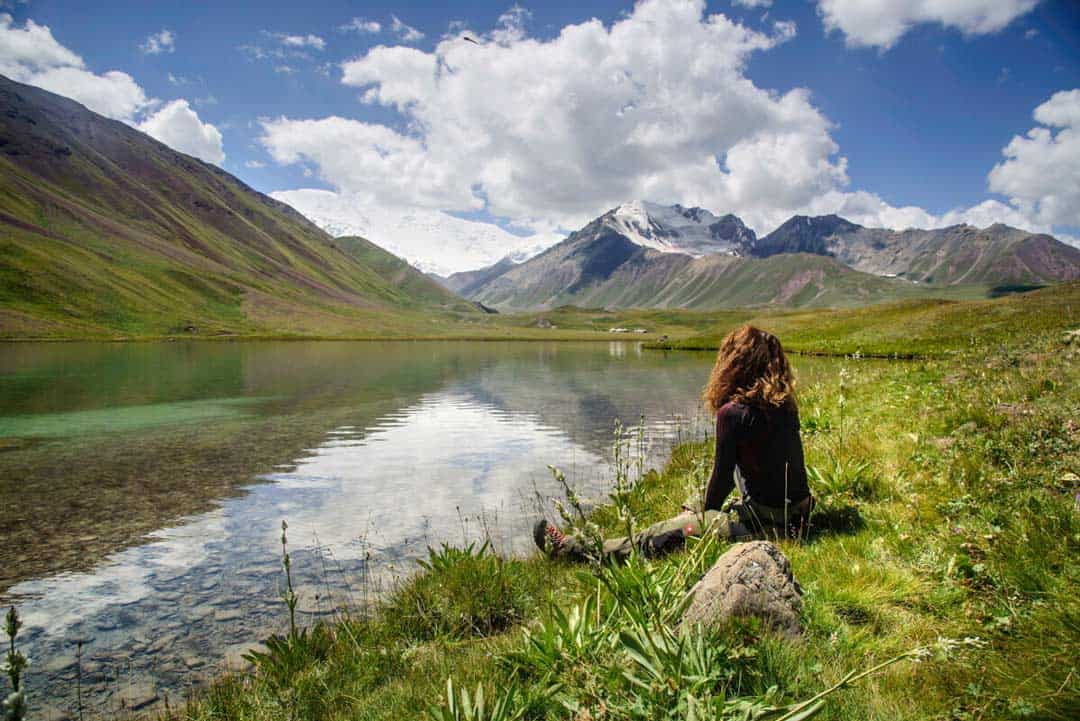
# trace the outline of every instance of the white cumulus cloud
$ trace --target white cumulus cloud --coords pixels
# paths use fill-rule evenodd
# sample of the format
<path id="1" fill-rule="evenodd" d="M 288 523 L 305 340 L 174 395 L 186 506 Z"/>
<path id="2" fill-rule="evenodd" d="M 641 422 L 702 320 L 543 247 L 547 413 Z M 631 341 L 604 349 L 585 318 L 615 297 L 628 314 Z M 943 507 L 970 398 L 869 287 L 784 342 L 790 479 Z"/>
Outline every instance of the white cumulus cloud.
<path id="1" fill-rule="evenodd" d="M 171 53 L 175 51 L 175 36 L 173 32 L 167 29 L 162 29 L 160 32 L 149 35 L 139 46 L 140 51 L 149 55 L 154 55 L 166 53 Z"/>
<path id="2" fill-rule="evenodd" d="M 1043 224 L 1080 226 L 1080 88 L 1056 93 L 1048 100 L 1036 108 L 1033 115 L 1040 126 L 1033 128 L 1024 136 L 1015 136 L 1003 150 L 1004 160 L 993 168 L 989 176 L 990 189 L 1008 197 L 1012 203 L 1028 216 Z"/>
<path id="3" fill-rule="evenodd" d="M 286 118 L 264 121 L 262 142 L 274 160 L 282 164 L 310 162 L 317 166 L 319 176 L 338 187 L 352 192 L 371 205 L 415 206 L 464 210 L 481 208 L 482 204 L 472 193 L 469 175 L 454 168 L 451 159 L 441 160 L 431 157 L 421 140 L 400 134 L 385 126 L 333 116 L 316 120 L 291 120 Z"/>
<path id="4" fill-rule="evenodd" d="M 83 59 L 56 41 L 48 27 L 36 24 L 33 20 L 27 20 L 22 28 L 14 27 L 12 15 L 0 12 L 0 73 L 16 80 L 53 67 L 66 66 L 83 68 L 84 64 Z"/>
<path id="5" fill-rule="evenodd" d="M 359 89 L 361 103 L 391 108 L 403 119 L 400 124 L 376 123 L 338 116 L 311 119 L 280 117 L 263 121 L 262 141 L 275 163 L 299 165 L 336 189 L 289 198 L 302 212 L 316 205 L 324 222 L 393 207 L 425 212 L 482 210 L 553 238 L 553 229 L 572 230 L 626 200 L 638 198 L 736 213 L 759 234 L 767 233 L 795 213 L 837 213 L 870 227 L 942 227 L 965 222 L 984 227 L 998 221 L 1040 232 L 1074 220 L 1077 210 L 1075 173 L 1074 95 L 1058 95 L 1035 113 L 1042 127 L 1006 148 L 1008 171 L 994 169 L 989 189 L 1006 196 L 937 214 L 915 206 L 895 206 L 870 190 L 849 188 L 847 162 L 831 135 L 832 123 L 818 110 L 806 88 L 780 93 L 755 86 L 744 71 L 751 54 L 768 51 L 795 36 L 795 23 L 779 21 L 767 33 L 743 26 L 722 15 L 707 15 L 702 0 L 646 0 L 609 27 L 597 20 L 566 26 L 553 38 L 541 41 L 525 34 L 528 13 L 517 6 L 503 15 L 490 33 L 470 33 L 480 45 L 449 34 L 429 53 L 406 45 L 376 47 L 342 64 L 342 83 Z M 1004 183 L 1013 163 L 1031 164 L 1036 150 L 1055 164 L 1041 169 L 1040 183 Z"/>
<path id="6" fill-rule="evenodd" d="M 0 73 L 16 81 L 31 84 L 71 98 L 104 115 L 130 122 L 139 111 L 151 103 L 143 90 L 130 75 L 119 71 L 111 71 L 99 75 L 88 71 L 82 58 L 55 40 L 49 27 L 27 20 L 22 27 L 16 26 L 9 14 L 0 14 Z"/>
<path id="7" fill-rule="evenodd" d="M 524 12 L 512 11 L 478 45 L 448 36 L 431 53 L 405 47 L 378 47 L 342 65 L 344 83 L 361 89 L 363 102 L 393 107 L 406 116 L 406 130 L 339 117 L 316 119 L 277 118 L 264 123 L 264 144 L 278 163 L 311 163 L 328 184 L 374 205 L 409 205 L 446 210 L 485 209 L 523 224 L 574 227 L 603 210 L 635 197 L 737 210 L 750 222 L 765 225 L 845 179 L 844 163 L 829 135 L 829 123 L 802 89 L 780 95 L 757 87 L 743 74 L 750 53 L 771 48 L 794 35 L 794 24 L 780 24 L 771 35 L 746 28 L 720 15 L 706 15 L 701 0 L 647 0 L 609 28 L 596 19 L 565 27 L 553 40 L 540 41 L 523 35 Z"/>
<path id="8" fill-rule="evenodd" d="M 147 96 L 143 88 L 128 74 L 117 70 L 97 74 L 87 69 L 84 59 L 58 42 L 48 27 L 28 20 L 20 27 L 15 25 L 10 14 L 0 14 L 0 73 L 16 81 L 34 85 L 70 98 L 105 116 L 126 122 L 176 149 L 218 164 L 224 159 L 221 134 L 215 126 L 202 122 L 186 100 L 175 100 L 162 106 L 160 101 Z"/>
<path id="9" fill-rule="evenodd" d="M 1037 5 L 1039 0 L 818 0 L 818 10 L 828 31 L 837 30 L 844 34 L 846 42 L 853 46 L 875 46 L 886 50 L 915 25 L 926 23 L 934 23 L 958 30 L 966 35 L 981 35 L 1000 31 L 1016 18 L 1029 12 Z"/>
<path id="10" fill-rule="evenodd" d="M 401 122 L 368 122 L 346 117 L 264 119 L 261 141 L 275 163 L 298 165 L 332 185 L 335 191 L 305 191 L 288 199 L 300 206 L 314 202 L 328 217 L 395 213 L 415 219 L 403 227 L 383 218 L 372 226 L 387 229 L 411 260 L 450 269 L 456 253 L 468 263 L 556 240 L 555 228 L 573 229 L 605 210 L 631 198 L 696 205 L 740 215 L 759 233 L 767 232 L 794 213 L 838 213 L 866 225 L 900 228 L 1002 222 L 1035 230 L 1080 225 L 1080 89 L 1057 93 L 1034 110 L 1037 126 L 1005 146 L 1003 160 L 989 173 L 989 189 L 1003 197 L 936 215 L 918 207 L 895 207 L 871 191 L 848 188 L 847 162 L 831 135 L 831 125 L 804 88 L 781 93 L 758 87 L 744 73 L 749 57 L 791 39 L 797 30 L 792 22 L 778 22 L 767 33 L 744 27 L 719 14 L 707 15 L 703 0 L 643 0 L 630 14 L 609 26 L 595 20 L 567 26 L 551 39 L 539 40 L 526 34 L 527 10 L 514 6 L 489 33 L 475 33 L 479 45 L 449 35 L 428 53 L 409 46 L 378 47 L 342 64 L 342 83 L 358 89 L 361 102 L 393 109 Z M 182 99 L 161 105 L 124 72 L 93 73 L 79 56 L 56 41 L 48 27 L 29 21 L 18 27 L 9 15 L 0 14 L 0 73 L 70 96 L 104 114 L 129 122 L 175 148 L 217 164 L 224 160 L 221 133 Z M 505 232 L 491 234 L 482 250 L 466 242 L 478 224 L 462 225 L 443 211 L 485 211 L 539 233 L 523 240 Z M 275 36 L 277 49 L 294 53 L 320 49 L 318 35 Z M 408 240 L 417 227 L 436 228 L 416 242 Z M 449 226 L 461 230 L 440 246 L 439 236 Z"/>
<path id="11" fill-rule="evenodd" d="M 1050 232 L 1052 226 L 1035 221 L 1028 215 L 1014 207 L 995 199 L 989 199 L 967 208 L 956 208 L 937 215 L 917 206 L 894 207 L 875 193 L 861 190 L 850 192 L 839 190 L 831 190 L 815 198 L 803 211 L 811 215 L 836 214 L 866 227 L 881 227 L 899 230 L 911 228 L 939 228 L 965 223 L 982 228 L 997 223 L 1003 223 L 1035 232 Z"/>
<path id="12" fill-rule="evenodd" d="M 221 132 L 213 125 L 202 121 L 186 100 L 180 99 L 169 102 L 138 125 L 139 129 L 176 150 L 183 152 L 214 164 L 221 164 L 225 159 Z"/>
<path id="13" fill-rule="evenodd" d="M 32 75 L 22 81 L 73 99 L 100 114 L 116 119 L 131 122 L 139 112 L 154 104 L 131 76 L 121 71 L 109 71 L 99 75 L 76 67 L 56 67 Z"/>

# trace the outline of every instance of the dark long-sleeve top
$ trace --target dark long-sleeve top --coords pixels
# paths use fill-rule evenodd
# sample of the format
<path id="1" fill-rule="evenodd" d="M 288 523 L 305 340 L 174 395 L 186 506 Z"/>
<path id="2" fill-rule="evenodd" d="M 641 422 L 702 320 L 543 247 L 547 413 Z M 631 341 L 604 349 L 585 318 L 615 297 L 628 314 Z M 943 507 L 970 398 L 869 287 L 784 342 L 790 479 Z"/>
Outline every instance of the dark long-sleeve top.
<path id="1" fill-rule="evenodd" d="M 724 501 L 735 486 L 736 467 L 743 482 L 739 489 L 756 503 L 782 509 L 786 498 L 790 504 L 798 504 L 809 496 L 797 411 L 792 408 L 760 407 L 730 402 L 718 409 L 716 426 L 716 447 L 713 471 L 707 487 L 705 502 L 705 510 L 720 510 Z"/>

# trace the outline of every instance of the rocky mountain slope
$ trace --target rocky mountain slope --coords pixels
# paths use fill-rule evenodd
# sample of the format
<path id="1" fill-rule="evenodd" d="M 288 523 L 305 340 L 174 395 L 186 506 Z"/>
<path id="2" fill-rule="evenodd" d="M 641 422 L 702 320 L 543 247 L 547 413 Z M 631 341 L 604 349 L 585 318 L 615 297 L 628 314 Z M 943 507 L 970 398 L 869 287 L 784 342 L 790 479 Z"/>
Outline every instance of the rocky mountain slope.
<path id="1" fill-rule="evenodd" d="M 123 123 L 109 120 L 66 98 L 0 77 L 0 335 L 217 333 L 224 332 L 336 332 L 383 328 L 399 313 L 474 312 L 471 306 L 418 273 L 408 282 L 393 282 L 372 266 L 373 249 L 337 241 L 287 205 L 255 191 L 221 169 L 175 151 Z"/>
<path id="2" fill-rule="evenodd" d="M 834 215 L 813 217 L 796 216 L 754 243 L 751 252 L 759 258 L 784 253 L 800 252 L 831 256 L 857 270 L 884 276 L 896 276 L 922 283 L 949 284 L 971 283 L 1012 284 L 1052 283 L 1080 279 L 1080 250 L 1062 243 L 1048 235 L 1031 233 L 1001 224 L 981 229 L 968 225 L 959 225 L 933 230 L 912 229 L 901 231 L 863 227 Z"/>
<path id="3" fill-rule="evenodd" d="M 547 309 L 566 304 L 615 308 L 642 307 L 707 309 L 765 305 L 816 306 L 851 305 L 898 297 L 917 292 L 910 282 L 868 275 L 851 269 L 829 257 L 804 254 L 783 254 L 765 260 L 718 253 L 695 257 L 679 252 L 661 252 L 637 244 L 610 228 L 597 229 L 590 226 L 523 264 L 503 263 L 464 278 L 462 273 L 447 280 L 469 298 L 503 311 Z"/>
<path id="4" fill-rule="evenodd" d="M 457 293 L 502 310 L 535 310 L 566 304 L 613 307 L 718 308 L 745 305 L 856 305 L 873 301 L 955 291 L 942 289 L 947 285 L 988 287 L 1052 283 L 1080 278 L 1080 251 L 1050 237 L 999 225 L 980 230 L 967 225 L 935 230 L 896 231 L 865 228 L 837 216 L 795 217 L 760 239 L 734 215 L 719 217 L 699 208 L 666 207 L 635 200 L 608 211 L 559 244 L 522 264 L 505 261 L 473 272 L 454 274 L 443 282 Z"/>
<path id="5" fill-rule="evenodd" d="M 518 265 L 512 258 L 506 257 L 494 264 L 477 270 L 455 273 L 447 277 L 434 276 L 435 280 L 451 291 L 465 297 L 469 297 L 473 293 L 484 287 L 488 282 L 509 271 Z"/>

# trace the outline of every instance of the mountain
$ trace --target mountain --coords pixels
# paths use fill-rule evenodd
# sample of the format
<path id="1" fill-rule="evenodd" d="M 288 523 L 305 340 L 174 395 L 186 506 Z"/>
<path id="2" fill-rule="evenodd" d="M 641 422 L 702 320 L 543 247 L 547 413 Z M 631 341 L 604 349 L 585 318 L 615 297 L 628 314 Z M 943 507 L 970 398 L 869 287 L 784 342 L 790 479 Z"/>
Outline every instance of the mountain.
<path id="1" fill-rule="evenodd" d="M 1080 279 L 1080 251 L 1045 234 L 1032 233 L 1000 224 L 981 229 L 968 225 L 959 225 L 933 230 L 910 229 L 903 231 L 865 228 L 834 215 L 816 217 L 796 216 L 753 244 L 751 253 L 759 258 L 784 253 L 811 253 L 830 256 L 857 270 L 884 276 L 897 276 L 914 281 L 944 285 L 979 283 L 992 284 L 1041 284 Z"/>
<path id="2" fill-rule="evenodd" d="M 0 77 L 0 336 L 106 334 L 338 332 L 388 328 L 395 314 L 422 315 L 433 311 L 475 312 L 471 306 L 422 276 L 401 270 L 389 280 L 383 270 L 390 261 L 362 242 L 337 241 L 287 205 L 255 191 L 221 169 L 171 149 L 127 125 L 103 117 L 66 98 Z"/>
<path id="3" fill-rule="evenodd" d="M 685 208 L 681 205 L 665 206 L 638 200 L 623 204 L 601 216 L 583 229 L 582 233 L 601 234 L 610 231 L 620 235 L 639 246 L 666 253 L 682 253 L 695 257 L 716 253 L 740 255 L 751 247 L 756 235 L 734 215 L 717 216 L 699 207 Z"/>
<path id="4" fill-rule="evenodd" d="M 437 277 L 438 282 L 451 291 L 460 295 L 466 297 L 501 275 L 516 267 L 518 263 L 510 257 L 505 257 L 494 264 L 477 270 L 455 273 L 447 277 Z"/>
<path id="5" fill-rule="evenodd" d="M 465 270 L 487 266 L 508 255 L 517 261 L 523 261 L 562 239 L 562 236 L 535 235 L 523 237 L 511 233 L 493 224 L 455 217 L 439 211 L 418 209 L 400 209 L 372 207 L 346 195 L 324 190 L 301 189 L 271 193 L 272 197 L 290 205 L 332 236 L 359 236 L 376 239 L 387 249 L 425 272 L 442 276 Z"/>
<path id="6" fill-rule="evenodd" d="M 373 270 L 387 283 L 400 291 L 412 301 L 436 307 L 466 309 L 460 296 L 404 260 L 363 237 L 355 236 L 344 236 L 335 239 L 333 244 L 367 267 Z"/>
<path id="7" fill-rule="evenodd" d="M 785 253 L 765 260 L 715 252 L 697 257 L 674 251 L 661 252 L 627 238 L 603 221 L 607 214 L 559 244 L 521 264 L 502 263 L 470 274 L 457 274 L 446 281 L 466 297 L 499 310 L 515 311 L 548 309 L 563 305 L 618 308 L 641 307 L 709 309 L 776 304 L 788 306 L 834 306 L 867 303 L 919 293 L 918 288 L 909 282 L 860 273 L 827 256 Z"/>
<path id="8" fill-rule="evenodd" d="M 718 217 L 706 210 L 633 201 L 604 213 L 562 242 L 520 265 L 506 261 L 479 270 L 450 276 L 444 284 L 464 296 L 500 310 L 537 310 L 571 303 L 578 306 L 687 308 L 708 309 L 754 305 L 841 306 L 944 292 L 941 285 L 963 286 L 949 293 L 987 293 L 987 286 L 1019 286 L 1071 280 L 1080 277 L 1080 251 L 1043 234 L 1033 234 L 998 224 L 981 230 L 967 225 L 935 230 L 895 231 L 865 228 L 835 215 L 816 217 L 796 216 L 760 239 L 734 215 Z"/>
<path id="9" fill-rule="evenodd" d="M 515 271 L 522 264 L 509 256 L 492 265 L 475 270 L 455 273 L 441 280 L 452 291 L 494 307 L 519 308 L 547 307 L 555 296 L 575 300 L 580 290 L 624 263 L 633 260 L 626 268 L 637 268 L 639 276 L 632 281 L 638 286 L 623 289 L 622 296 L 645 295 L 643 280 L 647 276 L 654 287 L 656 279 L 682 268 L 688 259 L 718 254 L 733 256 L 749 253 L 756 235 L 734 215 L 717 216 L 701 208 L 686 208 L 680 205 L 666 206 L 639 200 L 622 204 L 597 218 L 557 246 L 530 260 L 528 270 Z M 646 255 L 643 251 L 650 251 L 651 266 L 645 271 L 640 266 Z M 568 260 L 555 248 L 573 249 Z M 536 283 L 527 279 L 544 267 Z M 653 258 L 662 253 L 666 258 Z"/>

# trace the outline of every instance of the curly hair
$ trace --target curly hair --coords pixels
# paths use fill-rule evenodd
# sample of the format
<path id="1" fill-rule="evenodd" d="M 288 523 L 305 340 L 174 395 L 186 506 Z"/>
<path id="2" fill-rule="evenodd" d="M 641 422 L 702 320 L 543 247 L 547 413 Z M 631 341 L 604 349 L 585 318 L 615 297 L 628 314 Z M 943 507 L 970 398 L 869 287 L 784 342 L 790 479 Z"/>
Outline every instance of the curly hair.
<path id="1" fill-rule="evenodd" d="M 745 325 L 730 332 L 723 340 L 702 397 L 711 411 L 716 412 L 725 404 L 732 401 L 759 407 L 770 406 L 796 409 L 795 384 L 791 368 L 779 340 L 772 334 L 749 325 Z"/>

